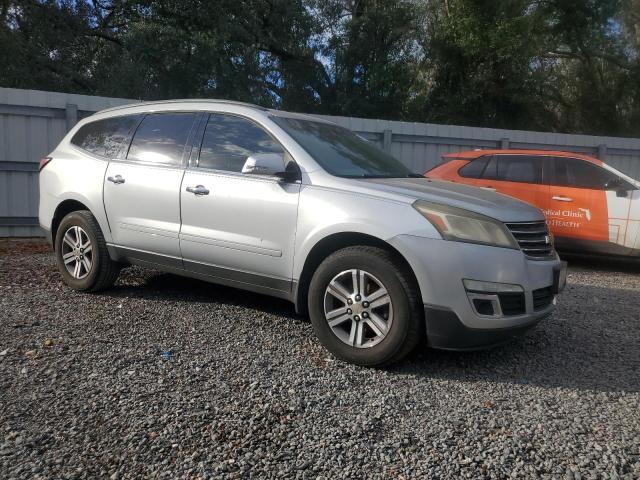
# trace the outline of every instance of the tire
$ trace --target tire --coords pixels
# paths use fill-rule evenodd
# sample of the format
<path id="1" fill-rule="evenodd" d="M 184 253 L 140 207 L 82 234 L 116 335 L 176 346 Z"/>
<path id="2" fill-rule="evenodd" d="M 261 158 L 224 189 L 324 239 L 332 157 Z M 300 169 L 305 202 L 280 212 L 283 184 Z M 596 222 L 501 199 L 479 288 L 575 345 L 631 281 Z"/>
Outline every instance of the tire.
<path id="1" fill-rule="evenodd" d="M 81 210 L 70 213 L 63 218 L 57 230 L 55 241 L 55 255 L 58 268 L 65 284 L 77 291 L 90 292 L 96 292 L 111 287 L 117 279 L 121 266 L 110 258 L 104 238 L 98 223 L 94 216 L 88 210 Z M 78 247 L 77 238 L 78 232 L 80 235 L 82 250 Z M 73 248 L 71 244 L 76 244 Z"/>
<path id="2" fill-rule="evenodd" d="M 308 299 L 309 313 L 314 330 L 322 345 L 339 359 L 362 366 L 383 366 L 399 361 L 408 355 L 424 337 L 423 307 L 416 281 L 408 268 L 391 253 L 381 248 L 366 246 L 353 246 L 337 251 L 325 259 L 315 271 L 310 283 Z M 387 299 L 384 294 L 385 289 L 390 303 L 384 304 Z M 361 290 L 365 290 L 361 296 L 355 296 Z M 345 303 L 345 293 L 351 294 Z M 357 281 L 353 280 L 355 270 Z"/>

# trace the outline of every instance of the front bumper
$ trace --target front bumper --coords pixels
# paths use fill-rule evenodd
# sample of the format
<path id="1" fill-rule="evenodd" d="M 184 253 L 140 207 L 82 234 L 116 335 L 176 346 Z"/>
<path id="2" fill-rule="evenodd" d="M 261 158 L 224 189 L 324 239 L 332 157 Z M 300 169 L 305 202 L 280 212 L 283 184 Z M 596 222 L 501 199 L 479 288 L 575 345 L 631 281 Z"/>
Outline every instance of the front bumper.
<path id="1" fill-rule="evenodd" d="M 462 351 L 488 348 L 502 344 L 526 332 L 552 313 L 551 311 L 535 314 L 525 322 L 513 327 L 476 329 L 467 327 L 463 324 L 455 313 L 451 310 L 440 307 L 425 305 L 425 313 L 427 337 L 427 343 L 430 347 L 438 349 Z"/>
<path id="2" fill-rule="evenodd" d="M 410 264 L 419 284 L 424 305 L 427 336 L 429 345 L 437 348 L 456 349 L 473 349 L 498 344 L 532 327 L 552 313 L 555 308 L 554 287 L 558 282 L 558 272 L 562 271 L 562 263 L 557 256 L 544 260 L 529 260 L 521 251 L 517 250 L 406 235 L 400 235 L 390 240 L 391 244 L 400 251 Z M 464 288 L 463 279 L 521 286 L 522 290 L 522 304 L 518 312 L 501 315 L 480 315 L 472 301 L 473 295 Z M 537 301 L 542 291 L 550 292 L 549 301 L 541 304 Z"/>

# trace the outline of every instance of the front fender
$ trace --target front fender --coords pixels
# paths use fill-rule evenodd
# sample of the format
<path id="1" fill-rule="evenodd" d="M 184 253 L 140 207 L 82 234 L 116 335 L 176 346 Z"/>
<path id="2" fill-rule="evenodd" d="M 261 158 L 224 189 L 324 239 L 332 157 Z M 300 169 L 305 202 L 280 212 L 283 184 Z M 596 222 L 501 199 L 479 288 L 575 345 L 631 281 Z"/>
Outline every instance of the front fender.
<path id="1" fill-rule="evenodd" d="M 338 233 L 356 233 L 368 235 L 388 243 L 389 239 L 402 234 L 407 234 L 432 238 L 441 238 L 437 230 L 408 203 L 384 199 L 367 195 L 361 195 L 343 191 L 305 185 L 301 190 L 298 217 L 298 226 L 296 234 L 295 253 L 292 276 L 295 281 L 299 280 L 306 260 L 313 247 L 323 239 Z"/>

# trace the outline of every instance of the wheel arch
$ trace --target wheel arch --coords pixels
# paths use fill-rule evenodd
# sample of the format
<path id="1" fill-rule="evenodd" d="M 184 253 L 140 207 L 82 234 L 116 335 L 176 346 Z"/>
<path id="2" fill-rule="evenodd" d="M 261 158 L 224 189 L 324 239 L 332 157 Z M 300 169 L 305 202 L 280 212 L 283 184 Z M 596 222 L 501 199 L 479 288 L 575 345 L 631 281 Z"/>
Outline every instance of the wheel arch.
<path id="1" fill-rule="evenodd" d="M 85 203 L 79 200 L 72 198 L 68 198 L 58 204 L 54 212 L 51 223 L 51 232 L 52 244 L 55 244 L 55 240 L 58 228 L 63 218 L 70 213 L 75 211 L 86 210 L 90 212 L 95 218 L 95 215 Z"/>
<path id="2" fill-rule="evenodd" d="M 339 232 L 330 234 L 317 241 L 309 251 L 306 257 L 294 292 L 293 299 L 295 304 L 296 312 L 306 314 L 307 310 L 308 289 L 314 272 L 324 259 L 333 253 L 343 248 L 360 245 L 377 247 L 385 250 L 392 254 L 407 270 L 410 274 L 415 287 L 420 294 L 420 287 L 413 269 L 408 261 L 399 251 L 386 241 L 378 237 L 366 233 L 351 231 L 346 232 Z"/>

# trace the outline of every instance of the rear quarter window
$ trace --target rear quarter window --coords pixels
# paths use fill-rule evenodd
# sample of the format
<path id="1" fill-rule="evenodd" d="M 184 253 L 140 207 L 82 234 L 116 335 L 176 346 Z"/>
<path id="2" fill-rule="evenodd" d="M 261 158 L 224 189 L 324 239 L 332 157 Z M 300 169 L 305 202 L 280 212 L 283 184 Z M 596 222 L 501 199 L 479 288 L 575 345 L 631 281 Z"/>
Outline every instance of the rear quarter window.
<path id="1" fill-rule="evenodd" d="M 128 115 L 100 120 L 88 123 L 80 128 L 72 138 L 71 143 L 93 154 L 108 158 L 114 158 L 122 154 L 124 149 L 128 143 L 130 136 L 139 123 L 142 117 L 141 115 Z"/>
<path id="2" fill-rule="evenodd" d="M 491 156 L 483 156 L 471 161 L 459 169 L 458 173 L 461 177 L 470 178 L 480 178 Z"/>

